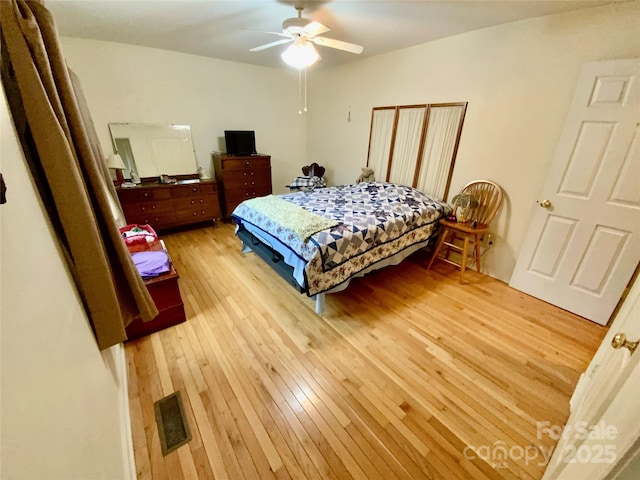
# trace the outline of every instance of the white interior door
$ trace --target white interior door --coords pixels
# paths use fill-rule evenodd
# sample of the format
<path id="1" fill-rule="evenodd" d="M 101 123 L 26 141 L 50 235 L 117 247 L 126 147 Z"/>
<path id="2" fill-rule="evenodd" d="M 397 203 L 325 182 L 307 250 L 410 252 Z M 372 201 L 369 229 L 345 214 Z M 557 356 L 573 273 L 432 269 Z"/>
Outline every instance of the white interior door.
<path id="1" fill-rule="evenodd" d="M 583 67 L 573 101 L 554 158 L 511 280 L 511 286 L 603 325 L 607 323 L 640 259 L 640 59 L 588 63 Z"/>
<path id="2" fill-rule="evenodd" d="M 599 480 L 605 478 L 625 455 L 640 436 L 640 398 L 637 393 L 640 382 L 640 347 L 632 353 L 627 347 L 618 345 L 617 349 L 613 348 L 612 341 L 615 335 L 623 333 L 629 342 L 636 342 L 640 337 L 640 279 L 636 281 L 588 368 L 581 378 L 571 400 L 571 413 L 542 480 Z M 558 430 L 555 426 L 543 425 L 539 430 L 539 435 L 549 434 L 557 438 Z"/>

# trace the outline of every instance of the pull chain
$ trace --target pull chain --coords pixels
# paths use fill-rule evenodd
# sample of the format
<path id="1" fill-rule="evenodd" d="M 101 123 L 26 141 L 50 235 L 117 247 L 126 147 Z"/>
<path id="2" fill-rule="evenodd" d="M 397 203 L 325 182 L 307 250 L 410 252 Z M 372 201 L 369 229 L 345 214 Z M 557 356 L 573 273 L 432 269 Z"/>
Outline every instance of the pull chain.
<path id="1" fill-rule="evenodd" d="M 299 75 L 298 82 L 298 92 L 299 108 L 298 115 L 302 115 L 301 105 L 302 103 L 302 79 L 301 75 L 302 75 L 300 68 L 298 71 Z"/>
<path id="2" fill-rule="evenodd" d="M 304 112 L 307 112 L 307 70 L 305 66 L 304 73 Z"/>
<path id="3" fill-rule="evenodd" d="M 299 76 L 298 83 L 299 83 L 298 87 L 298 91 L 299 109 L 298 114 L 302 115 L 303 111 L 307 113 L 307 70 L 305 66 L 304 71 L 304 85 L 303 87 L 302 73 L 302 69 L 298 69 Z M 304 106 L 303 103 L 303 94 L 304 96 Z"/>

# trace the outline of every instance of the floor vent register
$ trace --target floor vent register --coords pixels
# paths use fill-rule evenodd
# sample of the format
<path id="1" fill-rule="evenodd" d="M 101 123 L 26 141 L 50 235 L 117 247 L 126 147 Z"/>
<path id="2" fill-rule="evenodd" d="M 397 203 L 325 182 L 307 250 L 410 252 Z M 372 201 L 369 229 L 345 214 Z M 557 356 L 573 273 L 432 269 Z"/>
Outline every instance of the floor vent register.
<path id="1" fill-rule="evenodd" d="M 192 438 L 184 410 L 181 397 L 180 392 L 176 392 L 154 403 L 155 416 L 158 429 L 163 456 L 165 456 L 181 446 L 189 442 Z"/>

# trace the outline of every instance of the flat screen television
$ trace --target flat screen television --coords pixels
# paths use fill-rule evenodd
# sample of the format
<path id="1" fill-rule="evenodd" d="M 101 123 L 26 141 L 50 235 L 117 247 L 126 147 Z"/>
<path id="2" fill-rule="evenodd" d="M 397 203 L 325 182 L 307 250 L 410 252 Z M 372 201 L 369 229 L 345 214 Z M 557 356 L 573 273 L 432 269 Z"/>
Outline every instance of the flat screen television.
<path id="1" fill-rule="evenodd" d="M 239 156 L 256 154 L 255 132 L 253 131 L 224 130 L 227 155 L 233 156 Z"/>

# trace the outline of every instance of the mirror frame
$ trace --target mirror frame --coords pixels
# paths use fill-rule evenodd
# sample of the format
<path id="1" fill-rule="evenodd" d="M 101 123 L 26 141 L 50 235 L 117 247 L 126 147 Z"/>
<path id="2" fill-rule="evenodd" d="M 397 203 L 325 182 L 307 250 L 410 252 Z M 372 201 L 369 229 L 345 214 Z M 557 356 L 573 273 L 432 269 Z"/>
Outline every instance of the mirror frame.
<path id="1" fill-rule="evenodd" d="M 163 175 L 179 178 L 197 175 L 197 162 L 192 138 L 190 125 L 176 124 L 113 122 L 108 124 L 113 150 L 120 155 L 124 162 L 126 167 L 123 173 L 125 178 L 130 180 L 137 175 L 143 179 L 156 179 Z"/>

